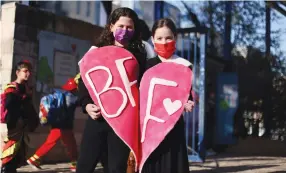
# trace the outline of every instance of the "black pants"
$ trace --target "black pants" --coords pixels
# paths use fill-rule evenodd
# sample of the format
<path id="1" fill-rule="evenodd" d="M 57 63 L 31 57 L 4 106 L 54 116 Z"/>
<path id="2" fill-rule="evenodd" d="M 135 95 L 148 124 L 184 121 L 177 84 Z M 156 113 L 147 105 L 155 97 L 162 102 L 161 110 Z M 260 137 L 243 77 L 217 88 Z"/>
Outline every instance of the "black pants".
<path id="1" fill-rule="evenodd" d="M 143 167 L 142 173 L 189 173 L 189 167 L 187 151 L 185 135 L 185 127 L 183 117 L 181 117 L 175 125 L 173 129 L 168 133 L 164 139 L 160 144 L 151 154 L 147 160 Z"/>
<path id="2" fill-rule="evenodd" d="M 86 123 L 81 144 L 81 147 L 77 164 L 77 168 L 76 173 L 93 173 L 95 168 L 100 159 L 103 163 L 104 167 L 104 173 L 126 173 L 127 166 L 127 162 L 130 150 L 128 147 L 115 133 L 105 120 L 101 119 L 97 120 L 94 120 L 89 117 Z"/>
<path id="3" fill-rule="evenodd" d="M 17 173 L 16 168 L 17 170 L 18 164 L 17 158 L 13 158 L 10 162 L 5 165 L 1 167 L 1 173 Z"/>

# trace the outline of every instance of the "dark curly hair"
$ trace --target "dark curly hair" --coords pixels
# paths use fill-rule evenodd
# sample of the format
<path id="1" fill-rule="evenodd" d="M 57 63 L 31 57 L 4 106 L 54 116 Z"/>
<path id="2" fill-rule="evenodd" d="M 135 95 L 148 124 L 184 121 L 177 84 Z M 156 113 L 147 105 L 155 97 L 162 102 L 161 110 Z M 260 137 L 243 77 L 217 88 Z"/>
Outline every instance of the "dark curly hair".
<path id="1" fill-rule="evenodd" d="M 26 68 L 31 71 L 32 70 L 32 66 L 30 62 L 26 60 L 24 60 L 19 62 L 15 65 L 14 69 L 15 67 L 15 70 L 20 70 L 24 68 Z"/>
<path id="2" fill-rule="evenodd" d="M 148 26 L 144 20 L 140 19 L 139 20 L 140 24 L 141 36 L 142 40 L 148 41 L 151 36 L 151 32 Z"/>
<path id="3" fill-rule="evenodd" d="M 129 43 L 128 47 L 132 49 L 133 48 L 141 48 L 142 46 L 142 41 L 140 37 L 140 26 L 139 19 L 137 15 L 133 10 L 129 8 L 123 7 L 124 8 L 119 8 L 114 10 L 111 14 L 108 19 L 108 21 L 99 38 L 96 42 L 95 44 L 97 47 L 101 47 L 110 45 L 114 45 L 114 38 L 113 34 L 110 30 L 110 26 L 118 21 L 121 16 L 122 18 L 122 16 L 131 18 L 134 24 L 135 31 L 133 36 Z"/>

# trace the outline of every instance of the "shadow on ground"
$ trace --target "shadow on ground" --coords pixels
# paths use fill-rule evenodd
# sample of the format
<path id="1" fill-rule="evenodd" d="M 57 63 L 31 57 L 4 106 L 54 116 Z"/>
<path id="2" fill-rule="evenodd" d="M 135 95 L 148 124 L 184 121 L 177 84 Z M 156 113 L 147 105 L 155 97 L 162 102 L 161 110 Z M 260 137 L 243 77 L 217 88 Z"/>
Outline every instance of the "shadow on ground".
<path id="1" fill-rule="evenodd" d="M 219 167 L 203 166 L 199 166 L 202 167 L 210 169 L 208 170 L 192 170 L 191 168 L 191 173 L 222 173 L 237 172 L 251 170 L 256 169 L 269 168 L 278 166 L 280 165 L 269 165 L 263 166 L 259 165 L 255 166 L 256 165 L 252 165 L 250 166 L 229 166 Z M 194 168 L 197 165 L 193 165 Z"/>

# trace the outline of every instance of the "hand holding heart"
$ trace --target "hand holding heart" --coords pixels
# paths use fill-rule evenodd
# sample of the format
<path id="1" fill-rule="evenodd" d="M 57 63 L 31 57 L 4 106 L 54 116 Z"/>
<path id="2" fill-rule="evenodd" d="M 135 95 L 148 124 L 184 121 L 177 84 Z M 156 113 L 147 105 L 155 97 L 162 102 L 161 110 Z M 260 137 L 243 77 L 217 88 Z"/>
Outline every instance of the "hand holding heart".
<path id="1" fill-rule="evenodd" d="M 190 112 L 193 110 L 194 106 L 194 102 L 190 100 L 188 100 L 188 102 L 184 105 L 185 111 Z"/>
<path id="2" fill-rule="evenodd" d="M 126 143 L 134 155 L 136 163 L 136 168 L 142 169 L 144 164 L 150 155 L 159 145 L 165 138 L 181 117 L 183 110 L 192 111 L 194 103 L 188 100 L 192 82 L 192 72 L 189 67 L 178 63 L 171 62 L 158 64 L 146 71 L 140 83 L 140 92 L 138 89 L 137 79 L 138 69 L 138 64 L 135 57 L 125 49 L 113 46 L 106 46 L 88 51 L 80 62 L 80 71 L 84 82 L 91 97 L 95 104 L 87 104 L 86 111 L 92 119 L 96 119 L 102 116 L 112 128 L 118 137 Z"/>
<path id="3" fill-rule="evenodd" d="M 126 49 L 115 46 L 106 46 L 89 50 L 84 56 L 80 62 L 80 71 L 82 79 L 94 103 L 86 105 L 86 111 L 92 119 L 104 118 L 111 127 L 115 133 L 130 149 L 134 156 L 136 163 L 136 169 L 140 161 L 141 150 L 139 144 L 139 107 L 139 91 L 137 85 L 138 63 L 135 57 L 128 51 Z"/>
<path id="4" fill-rule="evenodd" d="M 95 120 L 96 119 L 100 117 L 101 116 L 100 107 L 99 107 L 94 104 L 87 104 L 86 106 L 86 110 L 90 117 Z"/>

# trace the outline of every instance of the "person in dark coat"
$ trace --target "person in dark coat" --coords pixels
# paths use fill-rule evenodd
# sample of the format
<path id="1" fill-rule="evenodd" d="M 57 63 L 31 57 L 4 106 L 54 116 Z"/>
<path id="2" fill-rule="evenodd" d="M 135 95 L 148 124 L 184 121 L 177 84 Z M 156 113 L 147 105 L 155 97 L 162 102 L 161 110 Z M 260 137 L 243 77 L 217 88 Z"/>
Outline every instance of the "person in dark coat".
<path id="1" fill-rule="evenodd" d="M 79 97 L 83 112 L 88 114 L 88 119 L 86 122 L 80 149 L 79 158 L 77 164 L 77 173 L 92 173 L 100 160 L 103 164 L 105 173 L 126 173 L 128 158 L 131 150 L 128 147 L 115 133 L 111 127 L 101 115 L 100 107 L 94 103 L 90 96 L 86 87 L 81 78 L 79 78 Z M 140 38 L 139 21 L 137 14 L 132 10 L 128 8 L 118 8 L 112 12 L 112 13 L 109 17 L 108 22 L 100 36 L 94 48 L 112 45 L 122 47 L 131 52 L 137 59 L 139 66 L 138 85 L 145 70 L 146 62 L 146 53 L 144 47 Z M 124 36 L 118 36 L 119 32 L 124 33 Z"/>

